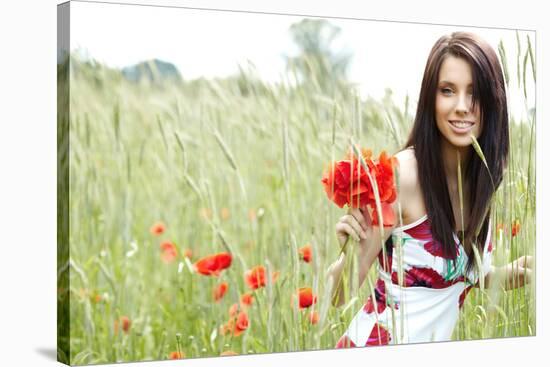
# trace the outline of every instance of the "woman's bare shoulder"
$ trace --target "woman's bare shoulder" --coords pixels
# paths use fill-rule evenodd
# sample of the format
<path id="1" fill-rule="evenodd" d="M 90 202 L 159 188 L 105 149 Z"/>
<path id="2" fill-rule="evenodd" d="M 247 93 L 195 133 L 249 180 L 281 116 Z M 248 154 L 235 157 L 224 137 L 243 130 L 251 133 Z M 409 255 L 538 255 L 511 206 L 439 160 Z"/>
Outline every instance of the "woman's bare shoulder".
<path id="1" fill-rule="evenodd" d="M 399 168 L 398 167 L 400 185 L 402 189 L 413 189 L 419 185 L 418 174 L 418 168 L 415 154 L 413 148 L 407 148 L 396 153 L 395 156 L 398 160 Z"/>
<path id="2" fill-rule="evenodd" d="M 399 194 L 399 199 L 403 213 L 404 218 L 404 222 L 412 222 L 423 216 L 426 212 L 419 180 L 417 160 L 413 148 L 407 148 L 395 154 L 399 166 L 398 170 L 399 174 L 399 186 L 398 190 Z"/>

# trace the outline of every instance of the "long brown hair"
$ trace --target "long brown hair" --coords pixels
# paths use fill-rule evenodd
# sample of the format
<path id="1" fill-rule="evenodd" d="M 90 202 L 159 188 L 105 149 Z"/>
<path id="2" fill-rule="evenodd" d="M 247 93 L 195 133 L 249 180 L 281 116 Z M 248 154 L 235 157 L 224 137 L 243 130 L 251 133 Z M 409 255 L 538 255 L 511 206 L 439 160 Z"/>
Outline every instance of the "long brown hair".
<path id="1" fill-rule="evenodd" d="M 481 125 L 482 131 L 478 141 L 487 162 L 489 172 L 477 154 L 471 154 L 471 158 L 464 170 L 465 183 L 470 193 L 470 213 L 466 213 L 470 220 L 464 232 L 465 248 L 469 257 L 466 270 L 471 269 L 474 263 L 473 246 L 477 246 L 481 256 L 489 229 L 490 207 L 490 199 L 502 181 L 504 168 L 507 164 L 509 148 L 509 136 L 506 94 L 503 74 L 496 53 L 489 44 L 474 34 L 463 32 L 456 32 L 440 38 L 432 48 L 425 67 L 414 125 L 405 147 L 414 146 L 418 167 L 419 179 L 434 239 L 442 244 L 444 253 L 447 257 L 456 259 L 456 249 L 453 235 L 455 224 L 454 216 L 443 165 L 441 151 L 441 136 L 436 124 L 435 115 L 435 102 L 440 68 L 444 59 L 449 56 L 459 57 L 468 62 L 472 70 L 473 88 L 472 104 L 480 106 Z"/>

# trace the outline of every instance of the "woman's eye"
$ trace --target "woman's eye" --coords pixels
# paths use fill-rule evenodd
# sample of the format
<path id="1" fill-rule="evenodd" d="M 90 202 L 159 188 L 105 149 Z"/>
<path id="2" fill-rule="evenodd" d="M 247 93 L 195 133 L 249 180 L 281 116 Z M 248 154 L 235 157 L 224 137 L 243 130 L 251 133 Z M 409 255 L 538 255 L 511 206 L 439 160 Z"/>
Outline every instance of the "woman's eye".
<path id="1" fill-rule="evenodd" d="M 441 88 L 441 92 L 444 94 L 451 94 L 454 92 L 449 88 Z"/>

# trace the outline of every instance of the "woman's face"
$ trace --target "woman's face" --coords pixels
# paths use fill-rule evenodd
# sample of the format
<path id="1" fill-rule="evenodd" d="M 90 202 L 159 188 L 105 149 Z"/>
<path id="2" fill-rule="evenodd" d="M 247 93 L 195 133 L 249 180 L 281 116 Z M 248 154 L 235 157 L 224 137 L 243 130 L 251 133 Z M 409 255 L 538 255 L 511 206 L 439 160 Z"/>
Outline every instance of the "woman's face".
<path id="1" fill-rule="evenodd" d="M 472 93 L 473 91 L 471 67 L 466 60 L 453 56 L 447 56 L 443 61 L 439 73 L 435 105 L 435 114 L 437 126 L 443 137 L 452 145 L 458 148 L 469 146 L 472 142 L 470 135 L 474 135 L 478 139 L 482 130 L 479 108 L 479 104 L 472 110 Z"/>

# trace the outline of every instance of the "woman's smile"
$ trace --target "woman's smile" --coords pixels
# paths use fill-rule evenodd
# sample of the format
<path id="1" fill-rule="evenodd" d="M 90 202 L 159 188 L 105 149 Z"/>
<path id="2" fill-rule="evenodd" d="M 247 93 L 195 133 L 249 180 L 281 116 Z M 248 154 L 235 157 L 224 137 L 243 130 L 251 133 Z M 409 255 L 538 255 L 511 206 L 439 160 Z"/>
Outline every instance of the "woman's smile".
<path id="1" fill-rule="evenodd" d="M 465 134 L 471 131 L 474 126 L 475 126 L 475 122 L 466 120 L 449 120 L 449 122 L 451 126 L 453 131 L 458 134 Z"/>

